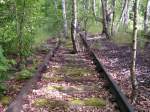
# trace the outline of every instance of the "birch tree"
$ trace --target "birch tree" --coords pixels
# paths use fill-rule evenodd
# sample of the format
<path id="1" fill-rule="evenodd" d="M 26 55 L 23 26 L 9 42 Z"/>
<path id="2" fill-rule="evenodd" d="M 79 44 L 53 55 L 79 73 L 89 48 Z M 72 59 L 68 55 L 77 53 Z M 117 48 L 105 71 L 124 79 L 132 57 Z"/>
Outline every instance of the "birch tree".
<path id="1" fill-rule="evenodd" d="M 83 0 L 83 9 L 84 15 L 83 19 L 84 23 L 85 37 L 87 36 L 87 28 L 88 16 L 90 8 L 90 1 L 88 0 Z"/>
<path id="2" fill-rule="evenodd" d="M 148 21 L 150 14 L 150 0 L 147 0 L 147 4 L 144 17 L 144 32 L 147 33 L 148 27 Z"/>
<path id="3" fill-rule="evenodd" d="M 137 48 L 137 39 L 138 25 L 137 26 L 138 18 L 138 6 L 139 0 L 135 0 L 134 3 L 134 18 L 133 23 L 134 21 L 133 26 L 133 41 L 132 54 L 131 69 L 130 71 L 131 75 L 132 90 L 133 102 L 136 97 L 136 91 L 138 87 L 138 85 L 136 77 L 136 62 Z"/>
<path id="4" fill-rule="evenodd" d="M 102 34 L 105 34 L 107 38 L 110 38 L 109 28 L 107 20 L 107 0 L 101 0 L 102 7 L 103 19 L 103 29 Z"/>
<path id="5" fill-rule="evenodd" d="M 122 24 L 127 27 L 128 26 L 129 16 L 129 10 L 130 0 L 124 0 L 123 5 L 122 11 L 121 14 L 119 21 L 117 25 L 116 32 L 120 26 L 120 24 Z"/>
<path id="6" fill-rule="evenodd" d="M 75 53 L 77 53 L 77 48 L 76 39 L 77 31 L 76 33 L 77 25 L 77 0 L 72 0 L 72 16 L 71 29 L 71 36 L 73 47 L 74 54 Z"/>
<path id="7" fill-rule="evenodd" d="M 95 17 L 97 16 L 96 13 L 96 0 L 92 0 L 92 10 Z"/>
<path id="8" fill-rule="evenodd" d="M 64 28 L 64 37 L 67 38 L 67 24 L 66 11 L 66 0 L 62 0 L 62 6 L 63 18 L 64 24 L 63 22 L 64 26 L 63 24 Z"/>
<path id="9" fill-rule="evenodd" d="M 114 30 L 114 26 L 115 16 L 115 12 L 116 0 L 112 0 L 112 8 L 113 12 L 112 21 L 111 31 L 111 35 L 113 35 Z"/>

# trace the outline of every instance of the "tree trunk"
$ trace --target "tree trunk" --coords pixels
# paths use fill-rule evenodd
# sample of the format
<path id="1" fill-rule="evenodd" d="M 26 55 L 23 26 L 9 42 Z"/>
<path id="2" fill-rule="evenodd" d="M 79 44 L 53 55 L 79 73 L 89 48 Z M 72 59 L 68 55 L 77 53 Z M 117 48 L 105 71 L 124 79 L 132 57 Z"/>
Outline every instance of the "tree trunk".
<path id="1" fill-rule="evenodd" d="M 67 32 L 67 24 L 66 11 L 66 0 L 62 0 L 62 8 L 63 16 L 64 24 L 63 22 L 64 26 L 64 37 L 67 38 L 68 37 Z"/>
<path id="2" fill-rule="evenodd" d="M 118 31 L 120 24 L 122 24 L 122 22 L 124 26 L 125 24 L 126 28 L 128 26 L 129 16 L 129 10 L 130 0 L 125 0 L 124 3 L 121 15 L 119 21 L 117 25 L 116 31 Z"/>
<path id="3" fill-rule="evenodd" d="M 133 28 L 133 43 L 132 54 L 131 69 L 130 71 L 131 75 L 132 90 L 133 102 L 135 100 L 136 96 L 136 91 L 138 87 L 136 76 L 136 61 L 137 47 L 137 34 L 138 28 L 137 24 L 138 16 L 138 6 L 139 0 L 135 0 L 134 5 L 134 18 L 133 23 L 134 21 Z"/>
<path id="4" fill-rule="evenodd" d="M 147 0 L 147 6 L 145 11 L 144 20 L 144 32 L 147 33 L 148 29 L 148 19 L 150 15 L 150 10 L 149 12 L 150 8 L 150 0 Z"/>
<path id="5" fill-rule="evenodd" d="M 92 0 L 92 12 L 96 22 L 101 22 L 101 24 L 103 20 L 101 19 L 103 18 L 98 17 L 96 13 L 96 0 Z"/>
<path id="6" fill-rule="evenodd" d="M 92 0 L 92 8 L 93 14 L 96 18 L 97 15 L 96 14 L 96 0 Z"/>
<path id="7" fill-rule="evenodd" d="M 111 35 L 113 35 L 114 31 L 114 26 L 115 16 L 115 12 L 116 0 L 112 0 L 112 7 L 113 13 L 112 22 L 111 31 Z"/>
<path id="8" fill-rule="evenodd" d="M 84 16 L 84 20 L 83 18 L 84 22 L 84 27 L 85 33 L 85 37 L 87 37 L 87 29 L 88 15 L 89 13 L 88 12 L 90 7 L 90 3 L 89 2 L 91 1 L 87 0 L 83 0 L 83 6 Z"/>
<path id="9" fill-rule="evenodd" d="M 107 16 L 106 18 L 107 14 L 107 0 L 101 0 L 102 6 L 103 20 L 103 29 L 102 34 L 105 34 L 107 38 L 110 38 L 109 27 L 108 28 Z"/>
<path id="10" fill-rule="evenodd" d="M 77 0 L 73 0 L 72 5 L 72 17 L 71 30 L 71 35 L 73 47 L 73 52 L 76 53 L 77 53 L 77 45 L 76 41 L 77 31 L 76 33 L 77 25 Z"/>

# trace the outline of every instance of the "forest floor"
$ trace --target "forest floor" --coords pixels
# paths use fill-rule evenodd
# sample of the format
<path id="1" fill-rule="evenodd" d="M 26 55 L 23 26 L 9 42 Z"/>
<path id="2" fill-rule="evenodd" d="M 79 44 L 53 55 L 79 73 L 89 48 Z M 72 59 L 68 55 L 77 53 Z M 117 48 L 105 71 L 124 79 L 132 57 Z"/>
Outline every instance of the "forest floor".
<path id="1" fill-rule="evenodd" d="M 0 112 L 4 112 L 11 101 L 13 101 L 19 93 L 22 87 L 27 83 L 30 78 L 32 78 L 32 77 L 40 64 L 43 63 L 44 59 L 49 51 L 50 50 L 54 48 L 57 41 L 54 39 L 50 39 L 48 40 L 38 47 L 34 49 L 34 51 L 32 55 L 33 56 L 31 56 L 27 59 L 26 66 L 20 70 L 16 69 L 16 67 L 13 67 L 14 71 L 13 69 L 9 74 L 8 73 L 9 79 L 4 82 L 5 86 L 6 86 L 4 95 L 0 97 Z M 17 57 L 15 56 L 10 56 L 11 58 L 13 57 L 13 59 L 17 60 Z"/>
<path id="2" fill-rule="evenodd" d="M 131 89 L 132 91 L 130 76 L 130 72 L 131 54 L 131 45 L 127 44 L 122 45 L 118 45 L 111 41 L 107 39 L 102 38 L 100 39 L 93 40 L 88 42 L 91 43 L 91 48 L 93 48 L 95 53 L 99 56 L 99 58 L 113 78 L 117 83 L 128 98 L 131 99 Z M 139 87 L 137 93 L 138 91 L 138 96 L 136 102 L 133 104 L 135 108 L 138 112 L 149 112 L 150 106 L 150 64 L 150 48 L 149 46 L 145 46 L 143 50 L 140 50 L 140 48 L 138 48 L 137 56 L 137 60 L 136 71 L 138 83 Z"/>
<path id="3" fill-rule="evenodd" d="M 42 74 L 42 78 L 33 88 L 24 100 L 23 108 L 22 112 L 113 112 L 117 112 L 117 104 L 110 101 L 111 98 L 112 100 L 112 95 L 105 89 L 106 81 L 98 78 L 99 74 L 95 72 L 95 67 L 90 59 L 89 55 L 84 53 L 75 54 L 71 54 L 71 50 L 64 48 L 66 47 L 61 47 L 56 53 L 54 57 L 50 60 L 49 65 L 49 69 Z"/>
<path id="4" fill-rule="evenodd" d="M 43 73 L 42 74 L 42 78 L 35 84 L 37 85 L 31 85 L 31 90 L 25 98 L 24 97 L 23 103 L 23 107 L 22 112 L 115 112 L 119 111 L 117 105 L 113 100 L 114 98 L 107 88 L 106 90 L 107 82 L 107 81 L 102 78 L 99 78 L 99 74 L 95 71 L 95 67 L 88 54 L 84 53 L 74 54 L 71 53 L 71 49 L 69 49 L 70 45 L 70 43 L 66 43 L 65 45 L 60 47 L 53 58 L 49 61 L 48 69 Z M 4 112 L 7 108 L 8 105 L 10 101 L 14 100 L 17 95 L 20 91 L 21 89 L 30 78 L 21 81 L 15 78 L 13 78 L 13 79 L 6 82 L 9 85 L 6 93 L 2 100 L 0 102 L 0 112 Z M 38 60 L 38 64 L 39 64 L 43 61 L 45 57 L 48 52 L 47 50 L 49 49 L 53 49 L 54 47 L 55 41 L 51 40 L 48 40 L 41 48 L 37 49 L 37 50 L 32 58 Z M 29 64 L 28 66 L 29 68 L 33 66 L 33 64 Z"/>
<path id="5" fill-rule="evenodd" d="M 71 54 L 71 42 L 67 42 L 64 46 L 61 46 L 54 56 L 49 62 L 49 67 L 42 75 L 41 80 L 36 83 L 36 85 L 31 86 L 32 88 L 28 94 L 23 101 L 23 108 L 22 112 L 117 112 L 117 105 L 114 101 L 112 104 L 113 97 L 108 91 L 105 87 L 107 86 L 107 81 L 102 78 L 98 78 L 99 74 L 95 71 L 95 67 L 88 54 L 87 53 Z M 128 44 L 118 45 L 106 39 L 100 39 L 96 38 L 90 42 L 90 38 L 89 40 L 91 48 L 98 54 L 99 58 L 113 78 L 117 83 L 128 98 L 131 99 L 131 91 L 130 74 L 131 46 Z M 137 101 L 133 104 L 137 112 L 148 112 L 150 107 L 150 80 L 150 55 L 149 46 L 146 46 L 141 52 L 138 48 L 136 73 L 138 77 L 138 81 L 139 85 Z M 0 112 L 4 112 L 7 108 L 8 104 L 15 98 L 25 84 L 32 76 L 26 77 L 18 76 L 19 72 L 17 72 L 15 76 L 11 79 L 5 82 L 7 85 L 7 90 L 3 96 L 0 101 Z M 53 49 L 55 44 L 56 44 L 56 40 L 50 39 L 33 52 L 33 57 L 29 57 L 29 62 L 26 69 L 33 69 L 37 70 L 39 64 L 42 63 L 46 55 L 50 49 Z M 31 64 L 31 61 L 36 62 Z"/>

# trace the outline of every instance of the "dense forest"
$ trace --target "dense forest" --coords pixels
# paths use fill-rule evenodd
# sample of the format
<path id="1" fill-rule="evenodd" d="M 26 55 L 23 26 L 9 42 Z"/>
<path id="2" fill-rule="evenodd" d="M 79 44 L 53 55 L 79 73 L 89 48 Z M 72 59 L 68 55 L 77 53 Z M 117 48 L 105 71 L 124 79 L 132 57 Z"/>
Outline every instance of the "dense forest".
<path id="1" fill-rule="evenodd" d="M 71 49 L 71 54 L 77 54 L 82 52 L 81 46 L 82 42 L 80 37 L 84 36 L 88 41 L 92 50 L 97 53 L 100 59 L 106 68 L 111 73 L 113 78 L 117 83 L 125 94 L 136 111 L 143 112 L 148 112 L 150 107 L 150 101 L 149 97 L 150 93 L 149 89 L 150 81 L 150 0 L 0 0 L 0 112 L 5 111 L 8 106 L 14 99 L 26 82 L 32 78 L 37 70 L 39 64 L 43 61 L 45 56 L 52 47 L 54 47 L 53 41 L 58 41 L 67 49 Z M 75 72 L 78 74 L 80 70 Z M 117 66 L 113 65 L 114 62 Z"/>

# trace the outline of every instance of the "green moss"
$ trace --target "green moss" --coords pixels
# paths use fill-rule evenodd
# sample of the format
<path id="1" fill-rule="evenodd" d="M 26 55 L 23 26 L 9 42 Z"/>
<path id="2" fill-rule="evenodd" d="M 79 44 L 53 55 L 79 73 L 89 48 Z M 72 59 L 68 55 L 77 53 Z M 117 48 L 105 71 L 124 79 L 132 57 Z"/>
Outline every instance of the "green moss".
<path id="1" fill-rule="evenodd" d="M 66 111 L 69 106 L 68 104 L 62 101 L 52 100 L 54 101 L 50 101 L 48 106 L 49 110 L 55 109 L 56 108 L 60 108 L 58 109 L 62 110 Z"/>
<path id="2" fill-rule="evenodd" d="M 100 107 L 104 107 L 106 105 L 106 101 L 102 99 L 98 98 L 87 98 L 89 99 L 85 99 L 84 102 L 86 106 L 91 106 Z"/>
<path id="3" fill-rule="evenodd" d="M 59 82 L 65 80 L 61 77 L 56 76 L 54 77 L 49 78 L 46 80 L 49 80 L 51 82 Z"/>
<path id="4" fill-rule="evenodd" d="M 78 105 L 83 106 L 84 105 L 84 101 L 79 99 L 76 99 L 69 102 L 71 103 L 69 104 L 74 105 Z"/>
<path id="5" fill-rule="evenodd" d="M 49 109 L 50 110 L 57 108 L 60 108 L 62 110 L 66 110 L 68 108 L 68 104 L 62 101 L 53 100 L 41 98 L 37 99 L 36 99 L 34 103 L 35 106 L 44 108 L 45 107 Z"/>
<path id="6" fill-rule="evenodd" d="M 10 103 L 11 99 L 11 97 L 9 96 L 5 96 L 1 97 L 0 103 L 1 101 L 2 105 L 8 105 Z"/>
<path id="7" fill-rule="evenodd" d="M 64 89 L 64 87 L 62 86 L 53 86 L 56 90 L 61 91 L 65 90 Z"/>
<path id="8" fill-rule="evenodd" d="M 34 101 L 34 105 L 38 107 L 45 107 L 49 104 L 49 100 L 47 99 L 41 98 L 39 98 Z"/>
<path id="9" fill-rule="evenodd" d="M 64 73 L 69 76 L 76 77 L 81 77 L 86 76 L 92 73 L 91 72 L 91 71 L 86 68 L 83 68 L 79 67 L 81 68 L 77 67 L 63 67 L 62 70 L 63 68 L 63 73 Z"/>
<path id="10" fill-rule="evenodd" d="M 48 86 L 47 89 L 48 90 L 57 90 L 52 86 Z"/>
<path id="11" fill-rule="evenodd" d="M 16 79 L 19 80 L 23 80 L 30 79 L 32 77 L 33 73 L 34 72 L 29 71 L 31 70 L 25 69 L 23 70 L 22 71 L 17 73 L 17 75 Z"/>
<path id="12" fill-rule="evenodd" d="M 50 90 L 56 90 L 60 91 L 64 90 L 64 87 L 62 86 L 48 86 L 47 89 Z"/>
<path id="13" fill-rule="evenodd" d="M 87 106 L 101 107 L 104 107 L 106 105 L 106 101 L 102 100 L 104 99 L 96 98 L 85 98 L 87 99 L 79 100 L 81 99 L 76 99 L 71 101 L 70 104 L 74 105 Z"/>

